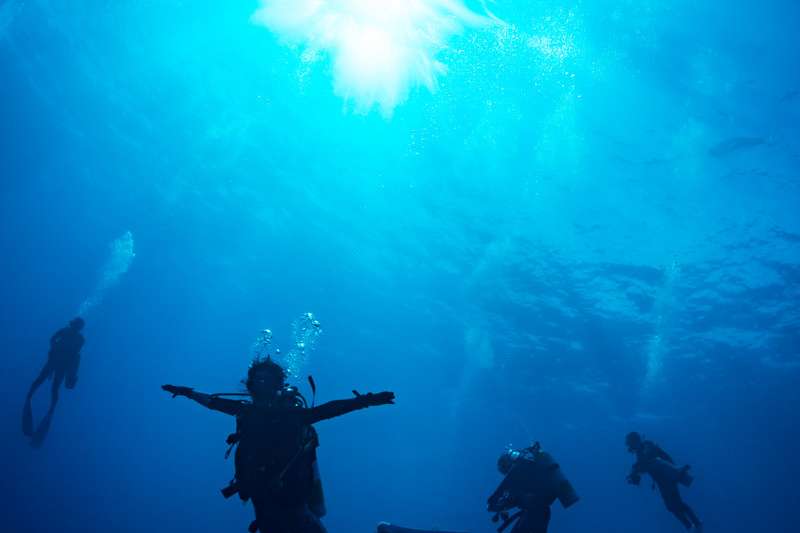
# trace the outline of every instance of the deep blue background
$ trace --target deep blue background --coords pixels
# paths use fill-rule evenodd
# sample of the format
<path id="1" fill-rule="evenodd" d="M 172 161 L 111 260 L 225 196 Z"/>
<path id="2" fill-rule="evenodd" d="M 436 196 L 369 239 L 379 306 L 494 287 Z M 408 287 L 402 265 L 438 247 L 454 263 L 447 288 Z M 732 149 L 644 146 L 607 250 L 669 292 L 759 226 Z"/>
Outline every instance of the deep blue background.
<path id="1" fill-rule="evenodd" d="M 0 522 L 4 531 L 245 531 L 252 511 L 218 496 L 233 467 L 222 458 L 232 421 L 161 393 L 159 385 L 168 381 L 211 391 L 236 389 L 247 368 L 250 346 L 261 328 L 272 327 L 279 345 L 288 346 L 291 321 L 313 310 L 325 331 L 306 369 L 318 379 L 320 401 L 348 396 L 351 390 L 396 390 L 399 404 L 320 424 L 320 458 L 332 533 L 370 531 L 379 519 L 415 526 L 492 532 L 484 501 L 499 480 L 494 461 L 505 445 L 540 440 L 558 459 L 584 499 L 570 511 L 555 510 L 551 531 L 670 532 L 680 528 L 645 484 L 637 490 L 623 483 L 631 459 L 622 446 L 625 432 L 638 428 L 693 468 L 698 481 L 686 494 L 712 532 L 797 531 L 800 515 L 796 486 L 800 355 L 800 193 L 798 189 L 800 102 L 800 7 L 793 1 L 497 2 L 492 7 L 508 28 L 469 31 L 440 56 L 450 69 L 436 95 L 418 91 L 389 118 L 344 112 L 325 63 L 301 65 L 299 50 L 282 46 L 267 30 L 249 23 L 256 1 L 0 1 L 0 341 L 4 345 Z M 32 451 L 18 430 L 25 391 L 45 358 L 48 336 L 67 321 L 97 284 L 111 241 L 130 229 L 137 253 L 130 270 L 89 317 L 78 389 L 64 394 L 44 448 Z"/>

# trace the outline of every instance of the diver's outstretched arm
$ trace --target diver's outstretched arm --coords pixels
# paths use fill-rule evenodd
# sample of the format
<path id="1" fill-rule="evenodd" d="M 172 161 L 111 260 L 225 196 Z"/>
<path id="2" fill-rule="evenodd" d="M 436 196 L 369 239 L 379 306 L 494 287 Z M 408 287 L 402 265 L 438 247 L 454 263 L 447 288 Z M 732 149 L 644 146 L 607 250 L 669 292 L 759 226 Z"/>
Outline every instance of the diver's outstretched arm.
<path id="1" fill-rule="evenodd" d="M 184 396 L 200 404 L 209 409 L 225 413 L 234 416 L 239 414 L 244 404 L 244 402 L 222 398 L 196 391 L 189 387 L 169 385 L 162 385 L 162 389 L 169 393 L 174 397 L 180 396 Z"/>
<path id="2" fill-rule="evenodd" d="M 307 423 L 312 424 L 324 420 L 334 418 L 358 410 L 372 406 L 393 404 L 395 397 L 393 392 L 387 392 L 360 394 L 354 390 L 355 398 L 342 400 L 335 400 L 306 410 L 307 416 Z"/>
<path id="3" fill-rule="evenodd" d="M 31 385 L 27 396 L 27 400 L 31 399 L 35 391 L 43 384 L 53 371 L 50 363 L 48 361 L 44 366 L 37 377 Z"/>

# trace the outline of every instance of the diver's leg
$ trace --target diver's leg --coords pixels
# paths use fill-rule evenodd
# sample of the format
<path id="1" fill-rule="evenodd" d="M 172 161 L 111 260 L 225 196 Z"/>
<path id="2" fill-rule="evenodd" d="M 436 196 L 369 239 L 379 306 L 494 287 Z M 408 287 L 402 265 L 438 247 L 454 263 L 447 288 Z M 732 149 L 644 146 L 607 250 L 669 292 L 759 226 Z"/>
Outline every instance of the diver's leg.
<path id="1" fill-rule="evenodd" d="M 678 488 L 677 483 L 673 482 L 666 482 L 657 484 L 663 500 L 668 511 L 669 511 L 683 524 L 686 529 L 691 529 L 692 525 L 691 521 L 685 516 L 685 505 L 682 500 Z"/>
<path id="2" fill-rule="evenodd" d="M 53 376 L 51 388 L 51 395 L 50 412 L 52 413 L 54 410 L 59 398 L 59 390 L 62 384 L 64 377 L 64 373 L 61 371 L 56 371 Z"/>
<path id="3" fill-rule="evenodd" d="M 307 506 L 285 507 L 262 495 L 252 496 L 252 501 L 256 516 L 255 525 L 258 531 L 262 533 L 326 533 L 318 518 L 311 513 Z"/>
<path id="4" fill-rule="evenodd" d="M 30 444 L 33 448 L 37 448 L 41 447 L 49 431 L 51 425 L 53 414 L 53 410 L 49 410 L 42 419 L 32 436 Z"/>
<path id="5" fill-rule="evenodd" d="M 266 500 L 261 497 L 254 495 L 251 499 L 255 515 L 255 519 L 254 523 L 256 527 L 256 531 L 259 531 L 263 533 L 268 533 L 272 528 L 270 524 L 271 511 Z"/>
<path id="6" fill-rule="evenodd" d="M 22 422 L 22 431 L 25 436 L 29 437 L 33 435 L 33 418 L 31 401 L 31 397 L 29 395 L 25 402 L 23 407 Z"/>
<path id="7" fill-rule="evenodd" d="M 511 531 L 511 533 L 547 533 L 551 513 L 549 507 L 537 509 L 529 509 L 524 512 Z"/>
<path id="8" fill-rule="evenodd" d="M 28 392 L 27 399 L 30 400 L 35 392 L 38 388 L 49 376 L 52 372 L 52 367 L 49 360 L 43 367 L 39 374 L 30 387 Z"/>
<path id="9" fill-rule="evenodd" d="M 34 435 L 33 423 L 32 404 L 32 398 L 35 392 L 47 379 L 52 373 L 52 366 L 49 360 L 42 368 L 38 376 L 30 386 L 23 409 L 22 422 L 22 431 L 24 435 L 29 437 Z"/>
<path id="10" fill-rule="evenodd" d="M 544 508 L 543 513 L 539 521 L 539 528 L 536 532 L 547 533 L 548 528 L 551 517 L 551 511 L 549 506 Z"/>
<path id="11" fill-rule="evenodd" d="M 532 531 L 529 517 L 527 511 L 521 515 L 512 528 L 510 533 L 529 533 Z"/>
<path id="12" fill-rule="evenodd" d="M 691 507 L 683 501 L 683 507 L 684 513 L 689 519 L 694 526 L 698 529 L 702 529 L 702 523 Z"/>
<path id="13" fill-rule="evenodd" d="M 29 437 L 33 435 L 33 418 L 31 402 L 30 398 L 28 398 L 25 403 L 23 408 L 22 423 L 22 429 L 23 435 Z"/>
<path id="14" fill-rule="evenodd" d="M 284 524 L 284 528 L 287 533 L 327 533 L 325 528 L 320 520 L 311 510 L 307 504 L 293 508 L 284 510 L 282 520 Z"/>
<path id="15" fill-rule="evenodd" d="M 59 389 L 62 383 L 64 376 L 63 372 L 56 371 L 52 378 L 51 395 L 51 403 L 49 409 L 39 424 L 36 430 L 31 436 L 31 446 L 38 449 L 42 444 L 49 431 L 51 424 L 53 415 L 58 398 Z"/>
<path id="16" fill-rule="evenodd" d="M 302 533 L 327 533 L 326 529 L 322 523 L 319 517 L 317 516 L 306 506 L 305 512 L 304 525 L 304 529 L 301 529 Z"/>
<path id="17" fill-rule="evenodd" d="M 688 531 L 692 528 L 692 524 L 690 520 L 686 517 L 685 513 L 681 510 L 673 510 L 672 513 L 682 524 Z"/>

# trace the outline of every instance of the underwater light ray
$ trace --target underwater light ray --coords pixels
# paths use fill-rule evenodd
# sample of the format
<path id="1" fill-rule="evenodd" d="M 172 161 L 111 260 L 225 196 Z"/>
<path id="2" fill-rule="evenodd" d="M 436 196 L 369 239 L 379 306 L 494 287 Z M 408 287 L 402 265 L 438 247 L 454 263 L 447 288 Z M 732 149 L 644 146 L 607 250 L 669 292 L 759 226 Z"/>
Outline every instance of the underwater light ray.
<path id="1" fill-rule="evenodd" d="M 253 23 L 265 26 L 287 44 L 304 46 L 310 57 L 316 57 L 316 52 L 324 52 L 332 62 L 334 92 L 347 101 L 354 102 L 356 112 L 365 113 L 377 106 L 385 116 L 390 116 L 395 108 L 406 100 L 413 89 L 423 87 L 432 92 L 437 91 L 439 78 L 447 72 L 446 66 L 436 58 L 450 39 L 468 27 L 478 27 L 501 23 L 485 8 L 485 14 L 475 13 L 459 0 L 261 0 L 261 6 L 252 16 Z"/>

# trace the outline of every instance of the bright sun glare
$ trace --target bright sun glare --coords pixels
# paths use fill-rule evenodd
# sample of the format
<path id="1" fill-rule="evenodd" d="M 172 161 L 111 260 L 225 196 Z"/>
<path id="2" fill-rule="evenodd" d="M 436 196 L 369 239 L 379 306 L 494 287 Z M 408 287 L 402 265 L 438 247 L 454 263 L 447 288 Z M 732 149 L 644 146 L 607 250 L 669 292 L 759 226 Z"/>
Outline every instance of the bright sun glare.
<path id="1" fill-rule="evenodd" d="M 332 60 L 334 92 L 343 98 L 354 103 L 357 112 L 367 112 L 377 105 L 385 116 L 390 116 L 397 105 L 406 100 L 410 91 L 419 86 L 435 92 L 438 79 L 447 69 L 436 57 L 450 38 L 467 28 L 493 24 L 494 18 L 474 13 L 459 0 L 262 0 L 262 5 L 253 16 L 254 22 L 266 26 L 287 43 L 301 45 L 313 52 L 324 51 Z"/>

